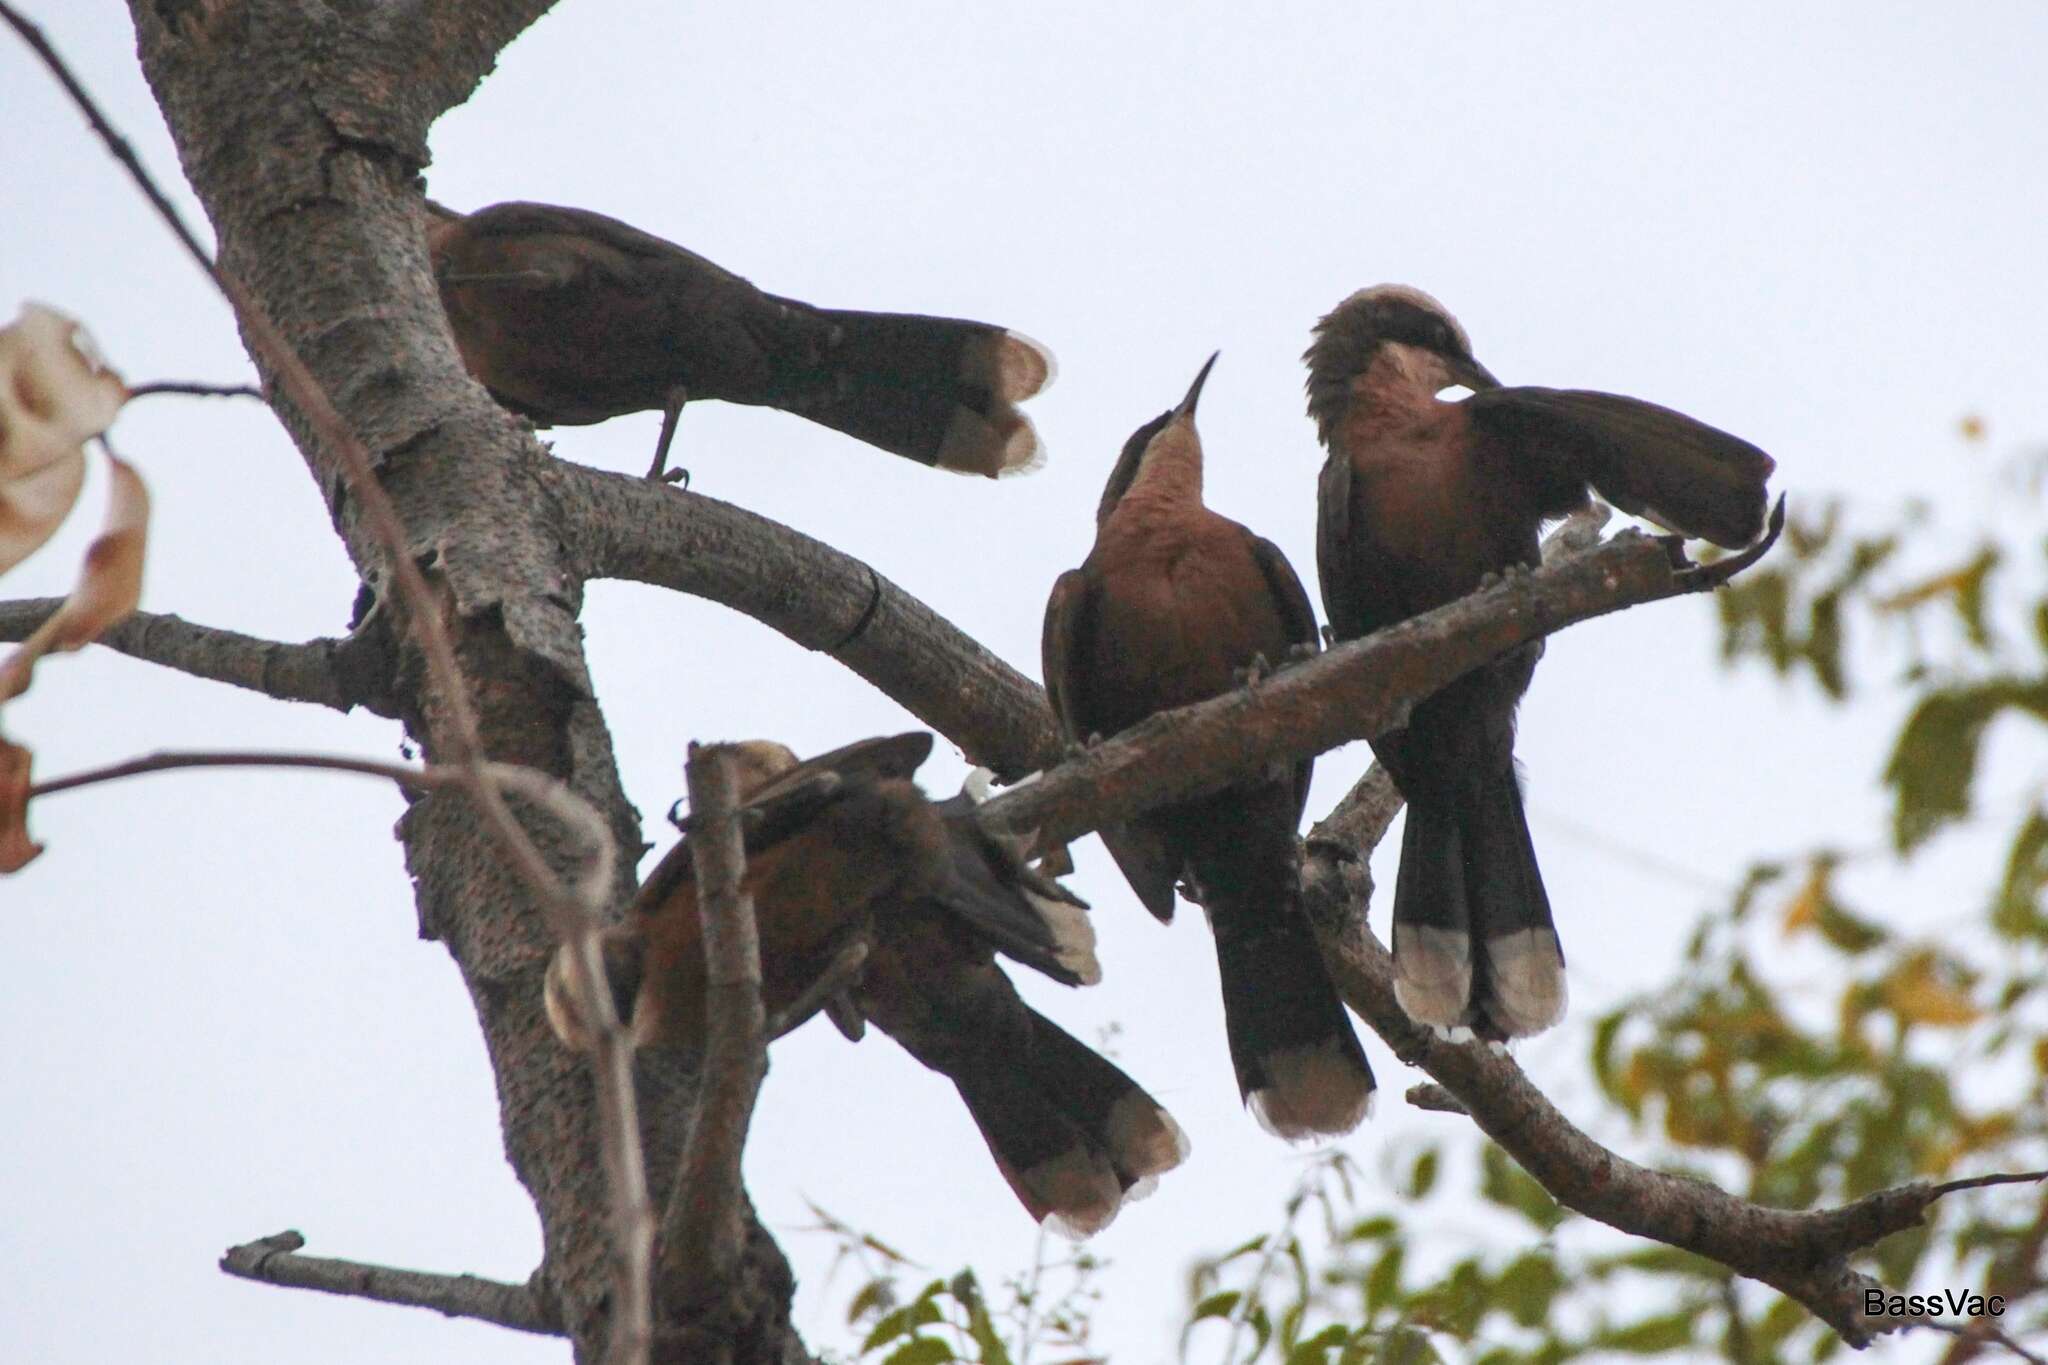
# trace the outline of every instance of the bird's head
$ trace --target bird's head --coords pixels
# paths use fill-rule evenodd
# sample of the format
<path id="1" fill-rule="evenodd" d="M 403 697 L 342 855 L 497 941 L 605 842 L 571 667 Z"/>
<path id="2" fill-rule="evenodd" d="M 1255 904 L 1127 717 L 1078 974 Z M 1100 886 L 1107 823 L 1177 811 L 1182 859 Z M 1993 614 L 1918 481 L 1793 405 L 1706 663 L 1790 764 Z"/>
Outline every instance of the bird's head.
<path id="1" fill-rule="evenodd" d="M 757 739 L 719 745 L 731 764 L 737 791 L 743 799 L 759 791 L 775 779 L 798 766 L 800 760 L 790 748 L 775 741 Z"/>
<path id="2" fill-rule="evenodd" d="M 1408 285 L 1382 284 L 1353 293 L 1316 324 L 1311 345 L 1302 357 L 1310 369 L 1306 387 L 1309 412 L 1326 442 L 1350 402 L 1356 381 L 1381 365 L 1377 374 L 1431 398 L 1439 391 L 1458 384 L 1475 390 L 1499 387 L 1499 381 L 1473 357 L 1469 338 L 1460 323 L 1433 297 Z"/>
<path id="3" fill-rule="evenodd" d="M 1194 414 L 1203 388 L 1220 352 L 1210 355 L 1179 404 L 1138 428 L 1126 442 L 1104 490 L 1097 514 L 1098 525 L 1106 522 L 1120 500 L 1128 492 L 1148 465 L 1169 461 L 1185 462 L 1200 471 L 1201 445 Z"/>

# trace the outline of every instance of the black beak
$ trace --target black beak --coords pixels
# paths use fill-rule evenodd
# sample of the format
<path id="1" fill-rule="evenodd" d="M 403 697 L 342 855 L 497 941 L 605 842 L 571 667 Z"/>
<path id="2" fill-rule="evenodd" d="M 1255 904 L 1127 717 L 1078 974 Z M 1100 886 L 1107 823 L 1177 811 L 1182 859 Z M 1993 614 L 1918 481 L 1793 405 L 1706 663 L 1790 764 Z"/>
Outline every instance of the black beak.
<path id="1" fill-rule="evenodd" d="M 1192 422 L 1195 410 L 1204 385 L 1213 367 L 1220 355 L 1220 351 L 1212 354 L 1198 373 L 1186 395 L 1172 413 L 1172 420 Z"/>
<path id="2" fill-rule="evenodd" d="M 1468 356 L 1444 355 L 1443 360 L 1455 383 L 1461 384 L 1475 392 L 1499 388 L 1502 384 L 1482 364 Z"/>

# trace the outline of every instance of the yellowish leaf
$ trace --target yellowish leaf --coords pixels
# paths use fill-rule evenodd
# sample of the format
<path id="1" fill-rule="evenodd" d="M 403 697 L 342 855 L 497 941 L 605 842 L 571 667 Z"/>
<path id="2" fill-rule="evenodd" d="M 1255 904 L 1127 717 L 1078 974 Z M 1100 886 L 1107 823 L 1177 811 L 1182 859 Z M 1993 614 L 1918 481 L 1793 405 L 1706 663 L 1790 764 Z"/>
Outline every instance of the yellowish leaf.
<path id="1" fill-rule="evenodd" d="M 1987 425 L 1983 417 L 1976 414 L 1970 414 L 1963 417 L 1958 425 L 1962 438 L 1972 443 L 1982 441 L 1987 433 Z"/>
<path id="2" fill-rule="evenodd" d="M 1815 861 L 1802 885 L 1787 904 L 1782 917 L 1782 931 L 1785 937 L 1790 937 L 1817 924 L 1827 898 L 1830 863 L 1824 859 Z"/>
<path id="3" fill-rule="evenodd" d="M 0 664 L 0 703 L 20 695 L 28 686 L 36 663 L 45 653 L 78 650 L 133 612 L 140 600 L 150 501 L 147 489 L 138 472 L 123 460 L 110 457 L 109 494 L 104 528 L 87 549 L 80 580 L 65 603 Z"/>
<path id="4" fill-rule="evenodd" d="M 1941 979 L 1931 954 L 1922 952 L 1911 956 L 1883 982 L 1882 991 L 1886 1005 L 1904 1022 L 1939 1027 L 1961 1027 L 1975 1022 L 1983 1014 L 1963 989 Z"/>
<path id="5" fill-rule="evenodd" d="M 40 854 L 42 847 L 30 838 L 27 830 L 26 809 L 31 779 L 32 756 L 29 751 L 0 737 L 0 875 L 18 871 Z"/>
<path id="6" fill-rule="evenodd" d="M 82 328 L 74 321 L 42 305 L 28 304 L 15 324 L 0 329 L 0 573 L 14 566 L 47 541 L 75 503 L 84 477 L 83 442 L 106 431 L 128 396 L 121 378 L 103 364 Z"/>

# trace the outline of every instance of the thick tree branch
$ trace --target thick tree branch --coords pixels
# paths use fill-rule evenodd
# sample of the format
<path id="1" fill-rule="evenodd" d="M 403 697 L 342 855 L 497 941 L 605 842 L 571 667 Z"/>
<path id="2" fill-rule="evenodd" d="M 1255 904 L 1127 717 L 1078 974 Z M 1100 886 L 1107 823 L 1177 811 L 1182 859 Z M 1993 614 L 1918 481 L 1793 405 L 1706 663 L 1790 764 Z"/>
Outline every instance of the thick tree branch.
<path id="1" fill-rule="evenodd" d="M 743 1249 L 743 1153 L 756 1099 L 767 1068 L 759 940 L 752 897 L 744 886 L 745 863 L 736 775 L 729 755 L 718 746 L 692 746 L 685 768 L 692 827 L 690 840 L 705 952 L 707 1033 L 696 1109 L 663 1221 L 659 1271 L 664 1301 L 715 1340 L 724 1299 L 739 1292 L 734 1273 Z"/>
<path id="2" fill-rule="evenodd" d="M 1670 540 L 1627 530 L 1586 552 L 1515 575 L 1434 611 L 1293 665 L 1255 684 L 1195 705 L 1157 715 L 985 804 L 982 819 L 1017 830 L 1036 830 L 1047 841 L 1064 841 L 1159 805 L 1204 794 L 1270 764 L 1311 756 L 1402 724 L 1411 705 L 1472 668 L 1529 640 L 1620 609 L 1719 585 L 1767 551 L 1782 523 L 1782 502 L 1764 539 L 1742 554 L 1705 567 L 1689 565 Z"/>
<path id="3" fill-rule="evenodd" d="M 647 481 L 557 461 L 543 475 L 560 505 L 573 556 L 585 577 L 622 579 L 658 585 L 712 600 L 755 618 L 808 648 L 827 652 L 965 750 L 970 760 L 1011 781 L 1056 759 L 1061 750 L 1057 729 L 1039 687 L 924 604 L 859 560 L 744 508 Z"/>
<path id="4" fill-rule="evenodd" d="M 287 1231 L 227 1249 L 218 1263 L 221 1270 L 231 1276 L 282 1287 L 299 1288 L 405 1306 L 428 1308 L 449 1317 L 470 1318 L 525 1332 L 555 1336 L 564 1335 L 560 1321 L 528 1284 L 511 1284 L 468 1275 L 446 1275 L 298 1254 L 306 1239 L 296 1231 Z"/>
<path id="5" fill-rule="evenodd" d="M 138 612 L 103 633 L 96 643 L 131 657 L 203 679 L 252 690 L 275 699 L 322 705 L 345 713 L 357 706 L 387 717 L 396 715 L 394 704 L 385 693 L 392 666 L 387 643 L 376 630 L 344 638 L 321 638 L 298 644 L 269 640 L 187 621 L 175 615 Z M 21 641 L 59 608 L 61 598 L 0 601 L 0 643 Z"/>

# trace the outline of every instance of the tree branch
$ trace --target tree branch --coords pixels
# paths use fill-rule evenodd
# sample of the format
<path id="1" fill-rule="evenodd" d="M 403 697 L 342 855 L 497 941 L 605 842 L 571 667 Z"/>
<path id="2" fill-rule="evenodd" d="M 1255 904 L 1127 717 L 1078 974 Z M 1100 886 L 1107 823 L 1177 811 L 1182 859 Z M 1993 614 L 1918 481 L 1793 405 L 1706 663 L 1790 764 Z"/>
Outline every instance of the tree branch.
<path id="1" fill-rule="evenodd" d="M 1716 586 L 1761 557 L 1782 527 L 1782 501 L 1764 538 L 1741 554 L 1703 567 L 1689 564 L 1673 541 L 1626 530 L 1591 550 L 1512 576 L 1435 611 L 1331 650 L 1220 697 L 1152 717 L 981 806 L 983 820 L 1059 843 L 1157 806 L 1202 795 L 1268 765 L 1308 757 L 1403 724 L 1409 707 L 1474 667 L 1532 639 L 1616 610 Z"/>
<path id="2" fill-rule="evenodd" d="M 176 615 L 138 612 L 104 632 L 96 642 L 130 657 L 203 679 L 252 690 L 275 699 L 321 705 L 345 713 L 358 705 L 380 716 L 395 716 L 395 705 L 385 692 L 392 665 L 382 633 L 366 632 L 344 638 L 325 637 L 298 644 L 270 640 L 186 621 Z M 0 601 L 0 643 L 21 641 L 60 607 L 61 598 Z"/>
<path id="3" fill-rule="evenodd" d="M 1057 760 L 1063 746 L 1041 688 L 928 607 L 861 561 L 758 514 L 710 497 L 557 460 L 542 475 L 560 505 L 572 555 L 585 577 L 622 579 L 666 587 L 723 604 L 765 623 L 807 648 L 830 654 L 1007 781 Z"/>
<path id="4" fill-rule="evenodd" d="M 685 767 L 692 825 L 690 840 L 706 960 L 706 1042 L 695 1114 L 663 1221 L 659 1268 L 665 1302 L 697 1321 L 718 1313 L 721 1299 L 737 1290 L 733 1273 L 743 1249 L 743 1153 L 756 1098 L 767 1068 L 761 983 L 761 955 L 753 901 L 744 884 L 746 870 L 736 777 L 730 757 L 721 747 L 692 745 Z"/>
<path id="5" fill-rule="evenodd" d="M 1759 1206 L 1705 1182 L 1649 1169 L 1611 1152 L 1571 1123 L 1504 1053 L 1484 1044 L 1452 1044 L 1407 1018 L 1394 996 L 1390 955 L 1363 925 L 1367 886 L 1362 864 L 1370 849 L 1337 835 L 1353 814 L 1342 806 L 1310 834 L 1303 900 L 1342 998 L 1410 1065 L 1420 1067 L 1563 1206 L 1629 1233 L 1697 1253 L 1771 1286 L 1807 1307 L 1855 1347 L 1908 1324 L 1864 1315 L 1862 1291 L 1881 1286 L 1848 1265 L 1846 1257 L 1893 1233 L 1918 1225 L 1928 1208 L 1945 1195 L 1977 1186 L 2042 1176 L 1993 1176 L 1941 1185 L 1917 1183 L 1873 1195 L 1838 1208 L 1801 1212 Z"/>
<path id="6" fill-rule="evenodd" d="M 564 1335 L 562 1324 L 527 1284 L 513 1284 L 467 1275 L 444 1275 L 345 1260 L 299 1255 L 306 1241 L 300 1233 L 291 1230 L 227 1249 L 218 1267 L 231 1276 L 282 1287 L 299 1288 L 405 1306 L 428 1308 L 447 1316 L 474 1319 L 525 1332 L 554 1336 Z"/>

